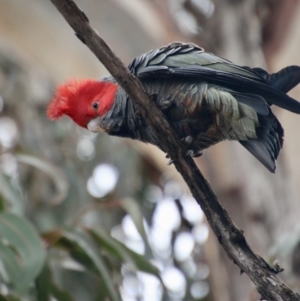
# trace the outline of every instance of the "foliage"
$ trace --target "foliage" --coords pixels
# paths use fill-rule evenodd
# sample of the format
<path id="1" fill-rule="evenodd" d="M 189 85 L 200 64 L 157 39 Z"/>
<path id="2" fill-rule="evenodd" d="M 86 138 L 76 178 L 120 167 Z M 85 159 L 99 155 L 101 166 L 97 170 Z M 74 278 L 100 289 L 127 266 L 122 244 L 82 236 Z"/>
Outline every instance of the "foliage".
<path id="1" fill-rule="evenodd" d="M 0 257 L 3 265 L 0 271 L 1 277 L 6 284 L 9 292 L 19 296 L 24 296 L 36 294 L 39 300 L 49 300 L 50 296 L 54 297 L 58 300 L 73 300 L 70 294 L 61 290 L 55 282 L 50 268 L 59 257 L 60 265 L 69 260 L 74 260 L 74 268 L 84 273 L 90 273 L 96 276 L 94 280 L 107 294 L 111 300 L 120 300 L 120 296 L 116 287 L 120 284 L 118 279 L 114 278 L 111 271 L 121 268 L 122 264 L 128 263 L 132 270 L 138 270 L 153 274 L 159 277 L 159 270 L 154 266 L 144 257 L 129 249 L 100 228 L 98 230 L 80 227 L 72 228 L 68 227 L 62 228 L 58 228 L 52 231 L 39 235 L 37 231 L 27 219 L 21 216 L 3 211 L 0 216 L 0 235 L 1 239 L 0 248 Z M 133 208 L 131 205 L 129 210 L 136 210 L 136 203 Z M 116 266 L 112 267 L 112 262 Z"/>

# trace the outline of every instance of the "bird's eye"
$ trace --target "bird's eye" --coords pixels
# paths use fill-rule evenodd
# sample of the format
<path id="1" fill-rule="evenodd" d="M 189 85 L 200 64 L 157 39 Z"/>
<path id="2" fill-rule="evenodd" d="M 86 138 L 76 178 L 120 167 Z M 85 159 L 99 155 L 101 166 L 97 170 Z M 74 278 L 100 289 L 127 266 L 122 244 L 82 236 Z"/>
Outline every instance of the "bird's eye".
<path id="1" fill-rule="evenodd" d="M 98 109 L 99 105 L 99 104 L 100 103 L 96 102 L 92 104 L 92 106 L 96 111 Z"/>

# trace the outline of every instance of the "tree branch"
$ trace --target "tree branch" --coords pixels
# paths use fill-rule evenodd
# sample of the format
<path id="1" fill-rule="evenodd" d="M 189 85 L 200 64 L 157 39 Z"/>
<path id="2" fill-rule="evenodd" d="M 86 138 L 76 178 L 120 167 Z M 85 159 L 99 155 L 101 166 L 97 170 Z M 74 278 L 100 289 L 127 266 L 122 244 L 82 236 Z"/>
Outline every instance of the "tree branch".
<path id="1" fill-rule="evenodd" d="M 128 69 L 90 25 L 88 18 L 77 6 L 72 0 L 50 0 L 56 7 L 74 30 L 77 36 L 96 56 L 103 64 L 138 107 L 141 113 L 149 122 L 152 126 L 163 148 L 168 154 L 173 161 L 176 168 L 188 185 L 194 197 L 204 212 L 211 227 L 230 259 L 244 272 L 248 275 L 261 295 L 263 299 L 278 301 L 300 300 L 300 295 L 296 294 L 277 278 L 276 274 L 282 270 L 279 266 L 271 266 L 251 250 L 241 230 L 234 225 L 227 212 L 219 203 L 216 196 L 203 176 L 191 158 L 185 156 L 186 150 L 177 136 L 172 129 L 162 113 L 153 103 L 139 81 L 130 73 Z"/>

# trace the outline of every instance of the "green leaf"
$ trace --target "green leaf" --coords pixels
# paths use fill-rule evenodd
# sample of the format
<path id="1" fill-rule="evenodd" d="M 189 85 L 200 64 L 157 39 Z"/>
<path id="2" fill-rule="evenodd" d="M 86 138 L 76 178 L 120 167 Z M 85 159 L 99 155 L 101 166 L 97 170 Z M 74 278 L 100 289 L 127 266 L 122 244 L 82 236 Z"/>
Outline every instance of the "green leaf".
<path id="1" fill-rule="evenodd" d="M 15 286 L 17 286 L 16 280 L 17 282 L 18 280 L 18 275 L 21 268 L 21 264 L 18 261 L 16 255 L 17 255 L 9 246 L 5 245 L 0 241 L 0 260 L 3 262 L 8 279 L 6 279 L 5 275 L 3 275 L 3 279 L 7 282 L 11 283 Z"/>
<path id="2" fill-rule="evenodd" d="M 130 198 L 125 198 L 121 203 L 122 208 L 130 215 L 140 235 L 141 235 L 145 242 L 148 242 L 147 237 L 147 235 L 144 226 L 143 219 L 143 215 L 141 211 L 139 206 L 135 200 Z"/>
<path id="3" fill-rule="evenodd" d="M 19 162 L 30 165 L 42 171 L 51 177 L 52 180 L 56 188 L 57 192 L 57 194 L 51 201 L 52 204 L 58 204 L 63 201 L 66 197 L 68 193 L 69 187 L 69 185 L 65 175 L 62 173 L 61 169 L 47 162 L 32 156 L 21 154 L 17 154 L 16 158 Z"/>
<path id="4" fill-rule="evenodd" d="M 5 209 L 5 202 L 2 196 L 1 195 L 0 193 L 0 212 L 3 212 Z"/>
<path id="5" fill-rule="evenodd" d="M 35 283 L 37 298 L 38 301 L 49 301 L 50 299 L 51 279 L 51 274 L 48 266 L 46 265 L 44 265 L 44 267 L 42 271 L 37 278 Z"/>
<path id="6" fill-rule="evenodd" d="M 104 261 L 100 253 L 94 243 L 89 236 L 85 233 L 81 231 L 77 230 L 67 230 L 63 232 L 63 237 L 55 244 L 68 250 L 70 254 L 76 261 L 80 263 L 88 269 L 93 272 L 97 274 L 102 279 L 104 283 L 108 293 L 112 301 L 120 301 L 121 299 L 120 295 L 118 291 L 114 285 L 111 277 Z"/>
<path id="7" fill-rule="evenodd" d="M 108 234 L 104 231 L 100 229 L 94 230 L 89 229 L 89 231 L 95 241 L 99 244 L 101 248 L 106 250 L 110 254 L 116 257 L 121 260 L 129 263 L 133 263 L 133 265 L 136 269 L 152 274 L 156 276 L 160 279 L 160 273 L 158 268 L 156 267 L 143 256 L 131 250 L 123 244 L 117 240 L 113 238 Z"/>
<path id="8" fill-rule="evenodd" d="M 15 288 L 19 294 L 25 294 L 29 289 L 29 287 L 33 280 L 38 276 L 42 269 L 46 258 L 46 253 L 41 240 L 33 226 L 25 219 L 10 213 L 0 213 L 0 239 L 2 240 L 2 244 L 5 243 L 10 250 L 14 250 L 16 254 L 14 254 L 16 261 L 12 261 L 8 264 L 8 258 L 11 258 L 12 253 L 8 251 L 4 257 L 0 256 L 6 266 L 7 271 L 10 272 L 11 281 L 15 284 Z M 15 272 L 16 262 L 19 262 L 19 270 L 17 276 Z"/>
<path id="9" fill-rule="evenodd" d="M 133 268 L 137 269 L 137 268 L 134 261 L 127 250 L 126 251 L 126 246 L 120 243 L 105 232 L 100 229 L 97 231 L 91 229 L 89 230 L 88 230 L 90 234 L 94 240 L 100 247 L 101 249 L 105 249 L 106 250 L 108 254 L 112 254 L 119 259 L 125 262 L 130 263 L 133 267 Z"/>
<path id="10" fill-rule="evenodd" d="M 7 176 L 0 172 L 0 184 L 1 182 L 0 189 L 0 194 L 2 195 L 5 202 L 1 201 L 2 205 L 1 206 L 1 211 L 5 211 L 4 210 L 8 205 L 10 210 L 10 211 L 16 213 L 21 213 L 22 211 L 23 201 L 21 195 L 20 190 L 12 184 L 10 177 Z"/>
<path id="11" fill-rule="evenodd" d="M 52 296 L 58 301 L 73 301 L 73 300 L 69 293 L 66 292 L 62 290 L 57 286 L 53 283 L 52 278 L 51 272 L 48 266 L 46 265 L 45 265 L 42 271 L 36 280 L 37 300 L 40 301 L 47 301 L 52 300 L 51 296 Z"/>
<path id="12" fill-rule="evenodd" d="M 51 293 L 54 298 L 58 301 L 73 301 L 73 299 L 70 294 L 60 289 L 59 287 L 52 283 L 51 288 Z"/>
<path id="13" fill-rule="evenodd" d="M 0 294 L 0 301 L 20 301 L 22 300 L 16 297 L 17 296 L 6 295 L 4 296 Z"/>
<path id="14" fill-rule="evenodd" d="M 133 199 L 129 198 L 126 198 L 122 200 L 121 205 L 126 212 L 130 215 L 139 233 L 143 239 L 145 244 L 146 249 L 146 253 L 150 256 L 153 254 L 151 248 L 149 244 L 147 235 L 145 230 L 142 211 L 141 210 L 137 202 Z"/>

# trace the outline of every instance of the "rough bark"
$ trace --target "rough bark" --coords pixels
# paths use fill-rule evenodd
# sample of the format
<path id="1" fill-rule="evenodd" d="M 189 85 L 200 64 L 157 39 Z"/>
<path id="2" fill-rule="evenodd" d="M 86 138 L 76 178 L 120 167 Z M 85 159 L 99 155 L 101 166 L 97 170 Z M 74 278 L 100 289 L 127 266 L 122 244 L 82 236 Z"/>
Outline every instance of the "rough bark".
<path id="1" fill-rule="evenodd" d="M 263 298 L 267 300 L 300 300 L 300 296 L 289 289 L 284 283 L 280 281 L 276 275 L 281 269 L 277 266 L 271 266 L 265 262 L 262 258 L 253 252 L 245 239 L 243 232 L 234 225 L 227 212 L 219 203 L 214 193 L 200 172 L 191 158 L 185 156 L 186 151 L 159 109 L 155 107 L 141 85 L 137 80 L 114 54 L 100 36 L 92 29 L 86 16 L 76 5 L 72 0 L 50 0 L 62 14 L 73 29 L 82 42 L 86 44 L 116 79 L 121 86 L 138 106 L 144 117 L 148 119 L 160 140 L 163 147 L 167 152 L 189 187 L 192 193 L 204 212 L 211 227 L 230 259 L 239 266 L 240 269 L 248 275 Z"/>

